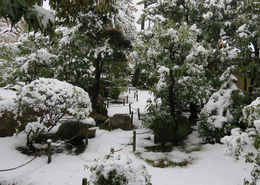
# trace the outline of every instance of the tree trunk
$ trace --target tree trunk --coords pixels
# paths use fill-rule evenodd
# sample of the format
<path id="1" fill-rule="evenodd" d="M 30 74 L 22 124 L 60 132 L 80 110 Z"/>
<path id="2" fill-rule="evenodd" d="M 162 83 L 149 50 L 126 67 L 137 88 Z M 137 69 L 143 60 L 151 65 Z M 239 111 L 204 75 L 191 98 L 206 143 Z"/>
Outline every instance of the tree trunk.
<path id="1" fill-rule="evenodd" d="M 100 57 L 99 55 L 96 61 L 95 78 L 95 80 L 93 85 L 92 94 L 91 92 L 92 96 L 92 109 L 96 110 L 97 112 L 98 108 L 98 97 L 100 89 L 100 79 L 102 66 L 103 62 Z"/>
<path id="2" fill-rule="evenodd" d="M 198 118 L 197 111 L 197 107 L 196 103 L 190 103 L 190 113 L 189 120 L 196 121 Z"/>
<path id="3" fill-rule="evenodd" d="M 248 78 L 244 77 L 244 91 L 247 91 L 247 79 Z"/>
<path id="4" fill-rule="evenodd" d="M 176 146 L 179 144 L 178 133 L 179 128 L 178 115 L 176 115 L 176 95 L 174 91 L 174 89 L 175 79 L 173 74 L 173 70 L 170 70 L 170 78 L 171 82 L 169 86 L 169 101 L 171 110 L 171 114 L 175 121 L 173 129 L 174 129 L 173 132 L 174 132 L 173 137 L 173 145 Z"/>
<path id="5" fill-rule="evenodd" d="M 140 81 L 140 67 L 138 67 L 135 71 L 134 75 L 133 84 L 134 87 L 138 86 L 138 82 Z"/>
<path id="6" fill-rule="evenodd" d="M 256 77 L 257 73 L 256 75 L 256 70 L 254 69 L 251 73 L 250 75 L 251 77 L 249 89 L 249 93 L 251 96 L 254 89 L 254 86 Z M 259 54 L 260 56 L 259 49 L 257 43 L 258 38 L 255 38 L 255 41 L 253 43 L 255 54 L 255 59 L 258 63 L 259 59 Z"/>

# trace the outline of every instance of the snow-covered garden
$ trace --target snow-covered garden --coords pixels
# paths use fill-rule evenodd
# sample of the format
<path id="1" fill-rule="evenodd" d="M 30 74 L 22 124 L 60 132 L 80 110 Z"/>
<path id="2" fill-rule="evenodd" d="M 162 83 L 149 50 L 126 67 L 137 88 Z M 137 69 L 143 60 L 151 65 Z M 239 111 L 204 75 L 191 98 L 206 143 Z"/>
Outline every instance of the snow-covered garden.
<path id="1" fill-rule="evenodd" d="M 154 185 L 162 184 L 167 185 L 177 184 L 184 185 L 188 184 L 199 185 L 203 184 L 220 185 L 242 184 L 245 178 L 250 179 L 250 175 L 253 165 L 245 163 L 244 160 L 234 160 L 236 159 L 225 154 L 225 145 L 217 144 L 204 144 L 197 131 L 197 126 L 194 126 L 194 130 L 185 141 L 183 146 L 176 147 L 172 147 L 169 151 L 163 152 L 159 150 L 152 150 L 146 147 L 159 146 L 154 144 L 152 132 L 141 127 L 141 120 L 138 120 L 137 114 L 134 114 L 134 124 L 136 128 L 137 136 L 137 145 L 136 152 L 133 152 L 132 139 L 133 135 L 133 131 L 124 131 L 120 129 L 109 131 L 101 129 L 97 129 L 96 137 L 89 140 L 89 144 L 83 154 L 77 155 L 63 153 L 53 154 L 51 163 L 47 165 L 47 155 L 40 156 L 30 163 L 20 168 L 9 171 L 0 172 L 0 181 L 1 185 L 10 184 L 24 185 L 35 184 L 43 185 L 50 184 L 69 184 L 67 185 L 81 184 L 84 177 L 90 180 L 92 174 L 90 168 L 100 164 L 105 166 L 104 171 L 109 169 L 115 166 L 119 173 L 125 174 L 131 180 L 128 184 L 145 184 L 137 182 L 144 182 L 143 178 L 142 169 L 144 166 L 151 179 L 151 183 Z M 16 150 L 16 147 L 25 145 L 26 137 L 25 132 L 11 137 L 0 138 L 1 147 L 0 154 L 0 164 L 1 170 L 17 167 L 26 163 L 34 157 L 25 155 Z M 152 97 L 148 91 L 144 91 L 138 90 L 139 99 L 137 103 L 133 96 L 135 91 L 127 92 L 121 96 L 129 96 L 129 103 L 132 103 L 132 108 L 140 108 L 140 112 L 144 114 L 147 99 Z M 128 113 L 129 104 L 110 104 L 108 111 L 110 117 L 117 113 Z M 17 95 L 13 91 L 1 89 L 0 95 L 7 105 Z M 115 151 L 114 155 L 110 156 L 110 160 L 105 160 L 106 156 L 109 155 L 112 147 Z M 157 165 L 165 168 L 156 167 Z"/>
<path id="2" fill-rule="evenodd" d="M 48 1 L 48 11 L 42 7 L 43 0 L 0 0 L 0 165 L 0 185 L 69 184 L 117 185 L 126 184 L 136 185 L 199 184 L 256 185 L 260 179 L 260 78 L 259 74 L 260 50 L 260 5 L 258 1 L 214 0 L 165 0 L 161 1 L 151 0 L 136 1 L 128 0 L 100 0 L 68 1 L 64 3 L 57 0 Z M 139 19 L 134 17 L 137 13 L 137 7 L 144 6 Z M 137 21 L 141 29 L 135 27 Z"/>

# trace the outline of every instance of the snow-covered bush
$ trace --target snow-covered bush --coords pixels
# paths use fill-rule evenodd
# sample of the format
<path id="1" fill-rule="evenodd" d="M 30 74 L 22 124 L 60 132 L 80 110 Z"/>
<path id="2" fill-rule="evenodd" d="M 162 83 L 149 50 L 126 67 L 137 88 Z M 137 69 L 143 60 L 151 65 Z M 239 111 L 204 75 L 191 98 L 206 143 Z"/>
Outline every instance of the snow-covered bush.
<path id="1" fill-rule="evenodd" d="M 34 139 L 38 136 L 52 129 L 60 119 L 66 115 L 74 116 L 77 120 L 85 119 L 89 114 L 91 110 L 91 102 L 88 93 L 81 88 L 72 85 L 66 82 L 64 82 L 54 79 L 45 78 L 41 78 L 38 80 L 33 80 L 30 84 L 26 85 L 18 92 L 16 101 L 17 107 L 14 113 L 16 114 L 16 118 L 20 123 L 20 125 L 24 125 L 26 127 L 25 132 L 27 133 L 28 137 L 32 137 L 29 143 L 31 144 Z"/>
<path id="2" fill-rule="evenodd" d="M 133 185 L 151 185 L 151 176 L 149 175 L 147 170 L 145 166 L 138 163 L 132 156 L 125 154 L 122 153 L 117 155 L 115 154 L 111 154 L 107 156 L 102 160 L 95 160 L 95 165 L 91 166 L 90 169 L 92 173 L 90 177 L 90 182 L 95 185 L 122 185 L 126 184 Z"/>
<path id="3" fill-rule="evenodd" d="M 204 140 L 204 141 L 213 143 L 220 142 L 220 139 L 226 135 L 230 134 L 231 129 L 233 124 L 237 122 L 240 116 L 241 108 L 241 104 L 240 102 L 243 98 L 243 92 L 235 85 L 234 81 L 237 81 L 237 78 L 233 75 L 231 73 L 232 68 L 228 68 L 223 74 L 220 79 L 223 83 L 220 89 L 212 95 L 207 103 L 201 111 L 200 116 L 200 122 L 198 123 L 198 127 L 200 135 Z"/>
<path id="4" fill-rule="evenodd" d="M 255 164 L 251 172 L 251 183 L 247 180 L 244 181 L 244 184 L 256 185 L 256 182 L 260 180 L 260 155 L 259 151 L 260 145 L 260 120 L 255 120 L 254 123 L 254 127 L 246 129 L 247 130 L 243 131 L 239 128 L 232 129 L 231 134 L 230 136 L 226 136 L 220 140 L 220 141 L 226 145 L 225 154 L 229 155 L 236 158 L 238 161 L 240 157 L 244 157 L 246 163 L 251 163 Z"/>
<path id="5" fill-rule="evenodd" d="M 255 120 L 260 120 L 260 97 L 257 98 L 257 99 L 252 102 L 251 103 L 251 104 L 247 106 L 242 109 L 242 118 L 241 116 L 240 121 L 245 123 L 248 127 L 250 127 L 254 126 L 253 124 Z"/>

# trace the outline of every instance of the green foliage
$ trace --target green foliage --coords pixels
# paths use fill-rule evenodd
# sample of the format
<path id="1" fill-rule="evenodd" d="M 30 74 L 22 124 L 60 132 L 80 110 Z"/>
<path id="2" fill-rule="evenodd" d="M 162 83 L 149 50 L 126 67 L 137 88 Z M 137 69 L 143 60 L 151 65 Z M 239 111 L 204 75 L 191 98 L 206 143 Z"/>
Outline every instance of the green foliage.
<path id="1" fill-rule="evenodd" d="M 175 122 L 175 120 L 170 113 L 170 107 L 164 104 L 158 104 L 154 105 L 152 101 L 150 99 L 147 106 L 148 107 L 147 111 L 147 114 L 143 120 L 143 123 L 142 123 L 145 128 L 148 128 L 154 131 L 155 136 L 155 140 L 157 140 L 158 139 L 162 146 L 163 146 L 168 142 L 172 141 L 172 138 L 174 138 Z M 159 142 L 158 141 L 154 141 L 157 142 Z"/>
<path id="2" fill-rule="evenodd" d="M 118 174 L 117 170 L 115 169 L 111 170 L 107 175 L 107 177 L 104 177 L 103 173 L 102 175 L 102 169 L 99 169 L 101 170 L 96 172 L 98 175 L 98 179 L 95 183 L 94 181 L 94 185 L 124 185 L 128 184 L 127 180 L 124 174 Z"/>

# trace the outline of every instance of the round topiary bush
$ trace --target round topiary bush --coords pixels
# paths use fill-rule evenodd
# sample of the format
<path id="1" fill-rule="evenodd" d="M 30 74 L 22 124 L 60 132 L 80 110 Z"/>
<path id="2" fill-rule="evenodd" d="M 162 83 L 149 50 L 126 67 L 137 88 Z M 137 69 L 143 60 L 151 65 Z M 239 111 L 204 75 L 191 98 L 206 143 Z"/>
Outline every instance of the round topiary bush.
<path id="1" fill-rule="evenodd" d="M 127 185 L 125 184 L 134 185 L 151 185 L 151 176 L 149 175 L 145 166 L 140 164 L 132 157 L 126 154 L 120 154 L 116 155 L 112 154 L 107 156 L 102 160 L 95 160 L 95 165 L 91 167 L 90 168 L 90 169 L 92 173 L 90 177 L 90 182 L 94 185 Z"/>
<path id="2" fill-rule="evenodd" d="M 66 82 L 63 82 L 56 79 L 42 78 L 32 81 L 30 84 L 26 85 L 18 92 L 16 101 L 17 107 L 14 113 L 16 114 L 15 118 L 18 120 L 19 124 L 25 126 L 25 131 L 27 134 L 27 145 L 32 143 L 36 138 L 52 129 L 62 117 L 69 115 L 74 117 L 78 120 L 84 119 L 88 116 L 91 111 L 91 102 L 88 93 L 81 88 L 72 85 Z"/>

